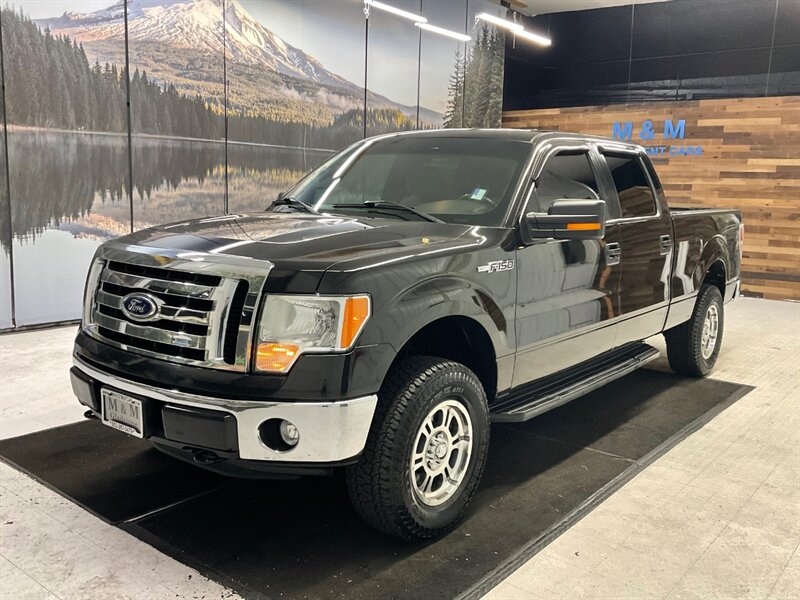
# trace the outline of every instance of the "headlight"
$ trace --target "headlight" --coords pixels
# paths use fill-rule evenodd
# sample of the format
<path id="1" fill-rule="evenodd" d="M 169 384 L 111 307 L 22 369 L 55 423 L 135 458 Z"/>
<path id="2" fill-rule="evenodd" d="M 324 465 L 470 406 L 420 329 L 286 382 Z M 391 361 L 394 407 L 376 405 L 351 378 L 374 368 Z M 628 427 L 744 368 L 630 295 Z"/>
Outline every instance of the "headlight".
<path id="1" fill-rule="evenodd" d="M 370 297 L 363 295 L 355 296 L 269 295 L 263 303 L 258 328 L 258 336 L 256 352 L 256 369 L 263 372 L 286 373 L 301 354 L 308 353 L 317 353 L 346 351 L 352 347 L 370 315 Z"/>

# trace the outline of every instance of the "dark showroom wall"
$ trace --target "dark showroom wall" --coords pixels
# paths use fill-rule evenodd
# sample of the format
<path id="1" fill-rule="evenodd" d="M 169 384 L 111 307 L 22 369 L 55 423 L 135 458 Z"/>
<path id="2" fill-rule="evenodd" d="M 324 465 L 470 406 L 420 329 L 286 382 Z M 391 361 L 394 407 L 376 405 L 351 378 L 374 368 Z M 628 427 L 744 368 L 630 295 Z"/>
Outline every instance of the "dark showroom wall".
<path id="1" fill-rule="evenodd" d="M 671 0 L 666 2 L 542 15 L 530 20 L 530 27 L 549 32 L 554 42 L 551 50 L 534 52 L 526 45 L 507 44 L 503 126 L 575 131 L 627 139 L 644 145 L 657 166 L 671 203 L 676 206 L 733 207 L 742 210 L 745 226 L 743 289 L 747 294 L 777 299 L 800 299 L 800 0 Z"/>
<path id="2" fill-rule="evenodd" d="M 332 153 L 363 137 L 365 126 L 368 134 L 428 127 L 500 126 L 505 38 L 494 29 L 474 26 L 474 14 L 485 11 L 502 17 L 506 10 L 487 0 L 397 0 L 389 3 L 427 16 L 431 23 L 473 36 L 467 44 L 417 29 L 410 21 L 373 9 L 367 35 L 362 0 L 11 0 L 0 10 L 1 50 L 5 86 L 0 193 L 0 329 L 78 319 L 85 273 L 96 247 L 105 240 L 154 224 L 231 212 L 262 210 L 277 194 Z"/>

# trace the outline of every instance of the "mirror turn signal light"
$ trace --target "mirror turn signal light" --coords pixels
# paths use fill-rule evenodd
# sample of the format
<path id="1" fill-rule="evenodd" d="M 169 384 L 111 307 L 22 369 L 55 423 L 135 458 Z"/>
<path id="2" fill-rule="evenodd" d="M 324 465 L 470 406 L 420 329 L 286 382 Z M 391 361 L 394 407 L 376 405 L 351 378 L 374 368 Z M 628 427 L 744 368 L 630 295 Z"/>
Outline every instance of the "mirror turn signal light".
<path id="1" fill-rule="evenodd" d="M 568 230 L 582 230 L 586 231 L 591 230 L 601 230 L 601 223 L 594 222 L 592 223 L 567 223 L 566 228 Z"/>
<path id="2" fill-rule="evenodd" d="M 300 349 L 298 344 L 265 342 L 258 344 L 256 358 L 256 368 L 261 371 L 284 372 L 289 369 L 295 360 Z"/>

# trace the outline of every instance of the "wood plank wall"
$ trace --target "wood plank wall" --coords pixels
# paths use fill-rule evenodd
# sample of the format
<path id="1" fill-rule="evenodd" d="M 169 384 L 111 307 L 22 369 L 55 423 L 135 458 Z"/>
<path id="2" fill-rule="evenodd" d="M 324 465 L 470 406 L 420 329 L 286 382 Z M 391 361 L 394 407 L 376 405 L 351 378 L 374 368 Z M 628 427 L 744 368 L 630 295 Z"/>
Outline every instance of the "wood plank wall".
<path id="1" fill-rule="evenodd" d="M 502 126 L 512 128 L 537 128 L 611 136 L 614 122 L 633 122 L 633 141 L 646 146 L 689 146 L 702 146 L 702 156 L 652 156 L 671 205 L 698 207 L 733 207 L 741 210 L 745 224 L 745 238 L 743 268 L 743 292 L 748 295 L 774 299 L 800 299 L 800 96 L 726 99 L 516 111 L 504 112 Z M 664 119 L 685 119 L 685 139 L 663 140 Z M 640 140 L 641 124 L 647 119 L 654 121 L 656 136 L 651 140 Z"/>

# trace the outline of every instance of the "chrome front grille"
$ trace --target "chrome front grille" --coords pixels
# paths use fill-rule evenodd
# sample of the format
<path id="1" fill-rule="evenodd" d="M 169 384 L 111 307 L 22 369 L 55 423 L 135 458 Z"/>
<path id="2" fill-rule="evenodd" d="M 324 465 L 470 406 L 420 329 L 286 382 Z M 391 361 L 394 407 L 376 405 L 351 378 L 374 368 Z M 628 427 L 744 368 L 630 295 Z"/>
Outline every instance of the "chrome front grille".
<path id="1" fill-rule="evenodd" d="M 250 350 L 250 332 L 262 286 L 272 266 L 269 262 L 207 253 L 183 252 L 108 244 L 101 247 L 91 269 L 84 314 L 84 330 L 97 339 L 120 348 L 160 359 L 206 367 L 244 371 L 248 366 Z M 157 308 L 155 314 L 143 320 L 124 310 L 124 301 L 131 294 L 144 294 Z"/>

